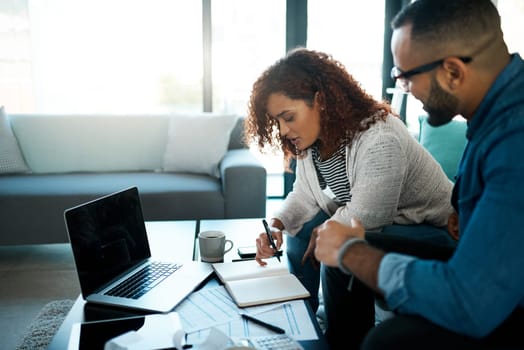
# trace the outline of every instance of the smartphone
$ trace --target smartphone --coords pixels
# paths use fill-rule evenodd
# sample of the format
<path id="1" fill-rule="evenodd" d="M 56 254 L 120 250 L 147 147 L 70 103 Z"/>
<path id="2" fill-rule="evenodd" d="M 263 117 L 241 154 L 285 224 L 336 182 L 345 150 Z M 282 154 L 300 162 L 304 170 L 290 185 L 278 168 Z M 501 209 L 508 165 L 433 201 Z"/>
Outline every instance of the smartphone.
<path id="1" fill-rule="evenodd" d="M 256 246 L 241 246 L 243 247 L 238 247 L 237 251 L 240 258 L 243 259 L 255 258 L 256 252 Z"/>
<path id="2" fill-rule="evenodd" d="M 240 258 L 243 259 L 251 259 L 255 258 L 256 254 L 256 246 L 241 246 L 243 247 L 238 247 L 237 251 Z M 278 256 L 282 256 L 282 250 L 279 250 L 276 255 Z"/>

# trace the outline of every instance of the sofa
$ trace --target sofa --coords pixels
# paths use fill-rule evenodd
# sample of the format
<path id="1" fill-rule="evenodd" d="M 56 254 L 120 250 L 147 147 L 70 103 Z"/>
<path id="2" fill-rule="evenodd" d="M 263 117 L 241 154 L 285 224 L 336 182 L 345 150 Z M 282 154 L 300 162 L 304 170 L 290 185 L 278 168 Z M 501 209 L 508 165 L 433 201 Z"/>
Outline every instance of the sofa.
<path id="1" fill-rule="evenodd" d="M 266 202 L 266 170 L 258 159 L 243 143 L 243 119 L 235 116 L 211 113 L 146 115 L 94 115 L 8 114 L 0 107 L 0 245 L 68 242 L 63 216 L 64 209 L 131 186 L 138 186 L 145 220 L 186 220 L 264 217 Z"/>
<path id="2" fill-rule="evenodd" d="M 427 120 L 427 116 L 423 115 L 418 117 L 419 125 L 419 131 L 417 137 L 419 142 L 433 157 L 441 166 L 449 179 L 454 182 L 459 163 L 467 142 L 466 136 L 467 124 L 463 118 L 457 117 L 448 123 L 437 127 L 430 126 Z"/>

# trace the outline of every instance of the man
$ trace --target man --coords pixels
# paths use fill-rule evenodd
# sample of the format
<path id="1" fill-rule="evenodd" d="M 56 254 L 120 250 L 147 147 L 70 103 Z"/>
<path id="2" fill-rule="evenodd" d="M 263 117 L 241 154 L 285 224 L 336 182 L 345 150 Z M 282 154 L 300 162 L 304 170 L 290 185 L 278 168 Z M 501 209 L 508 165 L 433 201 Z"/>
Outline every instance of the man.
<path id="1" fill-rule="evenodd" d="M 459 114 L 468 120 L 468 143 L 458 170 L 452 201 L 459 218 L 459 240 L 457 248 L 448 261 L 424 260 L 412 256 L 386 252 L 373 247 L 364 240 L 364 230 L 356 217 L 351 228 L 330 220 L 318 229 L 315 256 L 326 266 L 336 266 L 354 276 L 383 297 L 396 316 L 381 323 L 368 334 L 363 343 L 363 349 L 425 349 L 436 348 L 487 349 L 524 348 L 524 232 L 521 219 L 524 214 L 524 164 L 521 160 L 524 152 L 524 62 L 518 54 L 510 55 L 504 42 L 498 12 L 490 0 L 417 0 L 402 10 L 392 22 L 393 32 L 391 44 L 395 65 L 391 75 L 401 86 L 422 102 L 432 125 L 443 125 Z M 347 329 L 347 337 L 351 337 L 351 329 Z"/>

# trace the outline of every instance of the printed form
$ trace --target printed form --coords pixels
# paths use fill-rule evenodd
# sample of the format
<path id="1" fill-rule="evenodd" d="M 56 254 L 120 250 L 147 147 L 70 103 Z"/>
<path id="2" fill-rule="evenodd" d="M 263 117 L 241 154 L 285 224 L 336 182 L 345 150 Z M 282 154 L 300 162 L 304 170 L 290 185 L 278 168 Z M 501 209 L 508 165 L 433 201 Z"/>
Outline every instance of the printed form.
<path id="1" fill-rule="evenodd" d="M 223 286 L 205 288 L 192 294 L 178 306 L 174 309 L 179 315 L 184 330 L 188 335 L 188 341 L 192 342 L 206 337 L 209 332 L 209 328 L 213 327 L 219 330 L 231 338 L 243 338 L 275 334 L 271 331 L 244 319 L 240 315 L 244 313 L 254 316 L 263 321 L 285 329 L 287 334 L 296 340 L 317 340 L 318 336 L 313 323 L 310 318 L 304 300 L 296 300 L 279 303 L 242 308 L 237 306 Z"/>

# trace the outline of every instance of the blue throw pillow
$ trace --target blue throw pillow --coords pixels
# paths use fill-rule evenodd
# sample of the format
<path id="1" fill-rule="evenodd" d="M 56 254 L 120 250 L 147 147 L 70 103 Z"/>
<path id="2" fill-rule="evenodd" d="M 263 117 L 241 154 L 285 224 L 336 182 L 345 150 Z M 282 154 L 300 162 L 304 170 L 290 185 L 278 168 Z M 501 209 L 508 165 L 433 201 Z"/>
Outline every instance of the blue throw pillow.
<path id="1" fill-rule="evenodd" d="M 458 165 L 467 141 L 466 136 L 467 122 L 459 120 L 453 120 L 447 124 L 438 127 L 434 127 L 428 124 L 427 120 L 427 116 L 419 116 L 419 123 L 420 127 L 419 138 L 419 143 L 428 150 L 431 155 L 437 160 L 450 180 L 454 181 Z"/>

